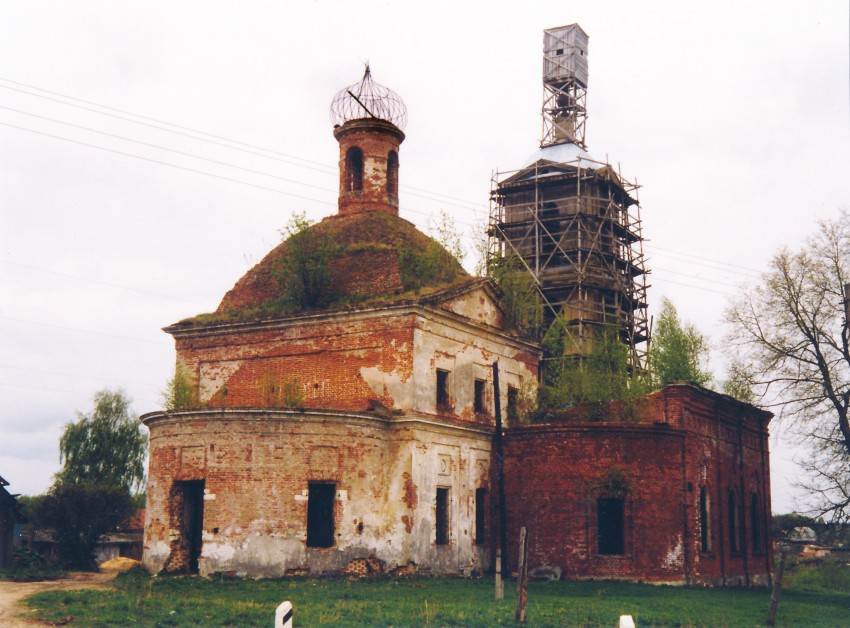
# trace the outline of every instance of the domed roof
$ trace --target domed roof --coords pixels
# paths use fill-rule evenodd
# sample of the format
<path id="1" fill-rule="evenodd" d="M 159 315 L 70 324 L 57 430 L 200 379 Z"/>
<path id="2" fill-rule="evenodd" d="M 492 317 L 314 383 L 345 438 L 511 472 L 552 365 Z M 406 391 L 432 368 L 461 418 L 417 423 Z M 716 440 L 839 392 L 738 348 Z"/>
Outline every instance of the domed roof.
<path id="1" fill-rule="evenodd" d="M 391 123 L 401 130 L 406 126 L 407 118 L 407 109 L 400 96 L 390 89 L 376 82 L 372 79 L 369 65 L 367 63 L 363 78 L 357 83 L 345 87 L 336 94 L 331 104 L 330 112 L 333 123 L 340 126 L 351 120 L 377 118 Z"/>
<path id="2" fill-rule="evenodd" d="M 215 313 L 196 317 L 185 322 L 209 322 L 292 315 L 301 312 L 338 309 L 361 304 L 380 304 L 413 297 L 414 292 L 428 293 L 469 281 L 470 277 L 455 258 L 434 240 L 400 217 L 381 212 L 370 212 L 350 215 L 332 215 L 283 242 L 244 275 L 224 297 Z M 295 247 L 304 245 L 304 241 L 297 242 L 302 236 L 313 245 L 329 246 L 325 253 L 327 275 L 326 298 L 312 306 L 299 303 L 287 282 L 288 269 L 283 270 L 296 253 Z M 315 251 L 309 251 L 310 261 L 316 258 Z"/>

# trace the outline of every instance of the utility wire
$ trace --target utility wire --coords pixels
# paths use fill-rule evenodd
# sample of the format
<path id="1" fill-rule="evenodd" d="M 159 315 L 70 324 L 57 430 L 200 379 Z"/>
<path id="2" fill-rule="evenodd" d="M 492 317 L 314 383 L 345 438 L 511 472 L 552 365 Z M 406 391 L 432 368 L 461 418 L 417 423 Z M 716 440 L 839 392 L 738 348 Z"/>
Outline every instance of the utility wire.
<path id="1" fill-rule="evenodd" d="M 161 387 L 147 383 L 137 382 L 130 382 L 123 380 L 113 378 L 97 376 L 76 374 L 63 372 L 52 371 L 18 366 L 0 365 L 0 369 L 6 369 L 16 371 L 23 371 L 74 378 L 77 379 L 83 379 L 113 382 L 126 385 L 143 386 L 153 388 Z"/>
<path id="2" fill-rule="evenodd" d="M 174 296 L 140 289 L 124 285 L 118 284 L 58 271 L 42 268 L 5 260 L 0 260 L 0 264 L 8 265 L 44 273 L 65 277 L 129 291 L 193 304 L 193 305 L 206 306 L 206 304 Z"/>
<path id="3" fill-rule="evenodd" d="M 214 159 L 119 135 L 10 107 L 0 106 L 0 108 L 52 122 L 200 160 L 323 191 L 332 192 L 337 190 L 315 185 L 227 162 Z M 6 126 L 127 156 L 167 166 L 303 199 L 330 205 L 331 202 L 302 196 L 289 192 L 219 175 L 97 145 L 7 123 L 0 123 Z M 4 81 L 91 105 L 182 129 L 229 142 L 238 146 L 246 146 L 330 169 L 332 167 L 299 157 L 165 121 L 52 91 L 0 77 Z M 729 271 L 744 275 L 749 271 L 757 274 L 762 271 L 716 260 L 650 245 L 647 249 L 665 252 L 682 258 L 730 267 Z M 401 186 L 423 192 L 431 196 L 413 195 L 439 202 L 434 196 L 439 196 L 467 204 L 479 209 L 485 206 L 470 201 L 411 186 Z M 0 87 L 17 91 L 40 98 L 46 98 L 64 105 L 80 107 L 76 105 L 0 84 Z M 174 134 L 173 130 L 143 123 L 120 116 L 112 116 L 132 123 L 143 124 Z M 434 213 L 403 207 L 403 211 L 430 217 Z M 474 229 L 475 224 L 455 219 L 455 223 Z M 113 115 L 85 107 L 80 108 L 103 115 Z M 208 141 L 195 136 L 177 133 L 191 138 Z M 243 149 L 214 142 L 227 148 Z M 244 151 L 262 157 L 268 157 L 251 151 Z M 691 263 L 711 268 L 708 264 Z"/>
<path id="4" fill-rule="evenodd" d="M 198 135 L 184 133 L 160 126 L 78 105 L 24 90 L 0 84 L 0 88 L 16 91 L 28 95 L 48 100 L 94 113 L 115 118 L 135 124 L 147 126 L 162 131 L 248 153 L 260 157 L 277 160 L 281 162 L 330 174 L 336 174 L 337 167 L 278 151 L 228 138 L 155 118 L 138 114 L 22 83 L 0 77 L 1 80 L 65 98 L 140 118 L 187 131 Z M 476 209 L 484 209 L 487 205 L 403 184 L 402 189 L 426 193 L 469 205 Z M 280 156 L 274 157 L 239 147 L 247 147 Z M 35 114 L 6 107 L 2 107 L 18 112 L 39 117 Z M 211 141 L 197 135 L 205 136 L 226 142 Z M 44 118 L 64 124 L 71 124 L 53 119 Z M 294 162 L 289 160 L 302 161 L 304 164 Z M 102 132 L 86 128 L 92 131 L 102 133 Z M 425 196 L 431 200 L 439 200 Z M 124 137 L 130 141 L 137 141 Z"/>
<path id="5" fill-rule="evenodd" d="M 53 134 L 0 121 L 0 125 L 9 127 L 47 137 L 81 145 L 100 150 L 170 167 L 243 185 L 318 203 L 328 205 L 328 201 L 313 198 L 300 195 L 274 188 L 200 170 L 130 153 Z"/>
<path id="6" fill-rule="evenodd" d="M 50 328 L 102 336 L 151 344 L 169 346 L 169 343 L 109 333 L 73 327 L 40 322 L 29 320 L 5 316 L 0 315 L 0 320 L 4 320 L 19 323 Z"/>

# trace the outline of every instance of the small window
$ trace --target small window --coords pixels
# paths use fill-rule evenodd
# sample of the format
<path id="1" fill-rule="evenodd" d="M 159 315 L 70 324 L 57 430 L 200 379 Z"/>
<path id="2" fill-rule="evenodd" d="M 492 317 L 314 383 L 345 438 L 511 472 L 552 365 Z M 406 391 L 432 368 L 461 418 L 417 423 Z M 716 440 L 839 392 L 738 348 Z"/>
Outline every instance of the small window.
<path id="1" fill-rule="evenodd" d="M 449 542 L 449 495 L 450 489 L 437 487 L 436 496 L 436 545 L 447 545 Z"/>
<path id="2" fill-rule="evenodd" d="M 507 417 L 508 421 L 515 421 L 518 417 L 518 389 L 512 386 L 508 386 L 507 391 Z"/>
<path id="3" fill-rule="evenodd" d="M 486 412 L 485 398 L 486 382 L 480 379 L 474 379 L 474 410 L 475 414 L 485 414 Z"/>
<path id="4" fill-rule="evenodd" d="M 731 489 L 728 493 L 728 513 L 729 525 L 730 551 L 733 553 L 739 553 L 741 549 L 740 524 L 739 511 L 736 495 Z"/>
<path id="5" fill-rule="evenodd" d="M 711 551 L 710 509 L 710 497 L 706 486 L 700 487 L 700 529 L 701 551 L 706 553 Z"/>
<path id="6" fill-rule="evenodd" d="M 755 553 L 761 553 L 763 549 L 762 546 L 761 521 L 759 504 L 759 500 L 757 495 L 754 492 L 751 496 L 750 512 L 750 516 L 752 543 L 752 551 Z"/>
<path id="7" fill-rule="evenodd" d="M 476 545 L 481 546 L 485 545 L 487 541 L 486 535 L 487 509 L 487 489 L 483 488 L 477 488 L 475 495 L 475 541 Z"/>
<path id="8" fill-rule="evenodd" d="M 390 151 L 388 155 L 387 164 L 387 193 L 390 195 L 398 195 L 398 180 L 399 162 L 397 153 L 394 151 Z"/>
<path id="9" fill-rule="evenodd" d="M 448 410 L 450 407 L 450 402 L 448 381 L 449 377 L 449 371 L 437 369 L 436 374 L 436 403 L 438 410 Z"/>
<path id="10" fill-rule="evenodd" d="M 357 147 L 350 147 L 346 154 L 346 185 L 347 191 L 362 191 L 363 166 L 363 153 L 361 149 Z"/>
<path id="11" fill-rule="evenodd" d="M 331 483 L 310 482 L 308 486 L 307 523 L 307 547 L 326 548 L 333 546 L 335 530 L 334 521 L 334 506 L 336 489 L 335 484 Z"/>
<path id="12" fill-rule="evenodd" d="M 607 497 L 598 499 L 597 505 L 598 539 L 598 553 L 606 555 L 621 555 L 625 553 L 625 523 L 624 500 L 620 498 L 613 498 Z"/>
<path id="13" fill-rule="evenodd" d="M 557 49 L 556 51 L 556 55 L 559 56 L 563 55 L 563 49 Z"/>

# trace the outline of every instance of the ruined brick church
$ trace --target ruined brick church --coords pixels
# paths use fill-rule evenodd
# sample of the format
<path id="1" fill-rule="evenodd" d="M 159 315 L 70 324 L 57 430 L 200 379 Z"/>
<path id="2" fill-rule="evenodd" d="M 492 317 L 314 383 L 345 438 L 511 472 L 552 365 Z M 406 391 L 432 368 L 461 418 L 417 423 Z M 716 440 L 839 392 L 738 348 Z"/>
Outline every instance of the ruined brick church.
<path id="1" fill-rule="evenodd" d="M 397 94 L 373 81 L 368 70 L 362 81 L 340 91 L 332 106 L 339 152 L 339 212 L 295 234 L 275 248 L 225 295 L 217 310 L 164 328 L 175 339 L 178 371 L 187 374 L 195 398 L 190 407 L 146 414 L 141 419 L 151 432 L 143 563 L 151 572 L 227 573 L 255 577 L 338 572 L 365 558 L 386 569 L 405 568 L 433 574 L 470 574 L 491 571 L 500 535 L 496 484 L 494 363 L 498 362 L 500 411 L 506 422 L 503 438 L 508 569 L 515 569 L 518 528 L 529 529 L 529 566 L 554 565 L 569 578 L 612 578 L 675 583 L 766 584 L 771 573 L 768 413 L 689 383 L 672 385 L 647 397 L 631 419 L 564 413 L 550 423 L 532 424 L 520 420 L 520 400 L 537 387 L 542 349 L 519 333 L 501 308 L 499 290 L 490 279 L 470 277 L 448 253 L 398 214 L 399 154 L 407 113 Z"/>

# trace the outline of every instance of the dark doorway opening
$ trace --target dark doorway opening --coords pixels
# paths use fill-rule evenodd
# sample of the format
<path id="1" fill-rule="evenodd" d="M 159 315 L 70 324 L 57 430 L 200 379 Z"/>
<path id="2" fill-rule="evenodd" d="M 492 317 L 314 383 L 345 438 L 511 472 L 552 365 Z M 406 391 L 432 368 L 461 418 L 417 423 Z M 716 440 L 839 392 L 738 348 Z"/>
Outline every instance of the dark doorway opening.
<path id="1" fill-rule="evenodd" d="M 625 525 L 624 500 L 619 498 L 600 498 L 597 505 L 598 515 L 598 550 L 600 554 L 613 555 L 621 555 L 625 553 Z"/>
<path id="2" fill-rule="evenodd" d="M 307 537 L 307 547 L 328 548 L 334 545 L 335 528 L 334 523 L 334 507 L 336 488 L 335 483 L 317 482 L 309 482 L 308 487 Z"/>
<path id="3" fill-rule="evenodd" d="M 175 481 L 175 487 L 183 506 L 179 514 L 181 519 L 180 526 L 182 537 L 182 546 L 186 553 L 186 570 L 193 574 L 198 573 L 199 567 L 198 563 L 203 547 L 204 480 Z"/>

